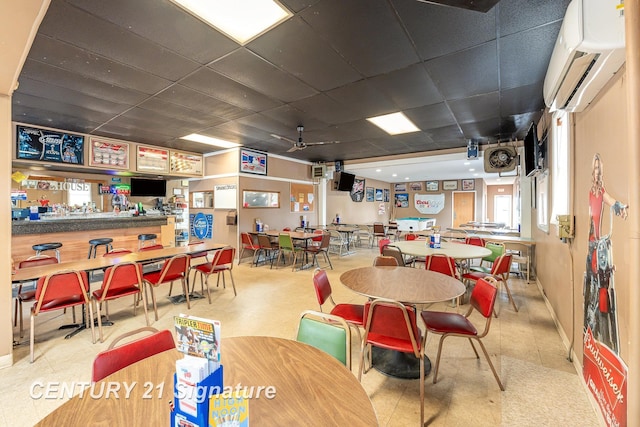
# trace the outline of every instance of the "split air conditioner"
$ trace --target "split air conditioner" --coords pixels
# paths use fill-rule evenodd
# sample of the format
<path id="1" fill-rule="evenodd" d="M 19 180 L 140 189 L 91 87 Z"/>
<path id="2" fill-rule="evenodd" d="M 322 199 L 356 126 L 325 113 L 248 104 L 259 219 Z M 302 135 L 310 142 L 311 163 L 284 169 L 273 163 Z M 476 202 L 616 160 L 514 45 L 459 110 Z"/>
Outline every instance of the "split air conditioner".
<path id="1" fill-rule="evenodd" d="M 621 9 L 617 9 L 618 2 L 606 0 L 572 0 L 568 7 L 553 51 L 544 83 L 543 91 L 545 103 L 551 110 L 562 109 L 572 112 L 578 112 L 584 110 L 602 88 L 619 69 L 625 61 L 625 44 L 624 17 Z"/>

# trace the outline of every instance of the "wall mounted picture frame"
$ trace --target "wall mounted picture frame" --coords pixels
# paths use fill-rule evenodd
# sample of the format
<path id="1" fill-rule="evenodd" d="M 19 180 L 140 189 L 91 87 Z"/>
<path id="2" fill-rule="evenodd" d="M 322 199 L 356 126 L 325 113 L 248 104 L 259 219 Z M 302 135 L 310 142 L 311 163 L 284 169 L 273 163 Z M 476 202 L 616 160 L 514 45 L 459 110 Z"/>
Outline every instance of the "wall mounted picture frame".
<path id="1" fill-rule="evenodd" d="M 475 180 L 473 179 L 462 179 L 461 182 L 462 182 L 461 186 L 463 191 L 474 190 L 475 188 Z"/>
<path id="2" fill-rule="evenodd" d="M 410 190 L 415 191 L 422 191 L 423 187 L 422 182 L 410 182 L 409 185 Z"/>
<path id="3" fill-rule="evenodd" d="M 372 187 L 366 187 L 366 201 L 369 202 L 374 202 L 374 188 Z"/>
<path id="4" fill-rule="evenodd" d="M 394 191 L 397 192 L 402 192 L 406 191 L 406 184 L 404 183 L 398 183 L 394 184 Z"/>
<path id="5" fill-rule="evenodd" d="M 394 198 L 395 196 L 395 206 L 399 208 L 408 208 L 409 206 L 409 194 L 407 193 L 395 193 Z"/>
<path id="6" fill-rule="evenodd" d="M 355 178 L 354 183 L 351 191 L 350 194 L 352 201 L 357 202 L 362 202 L 364 198 L 364 193 L 365 179 Z"/>
<path id="7" fill-rule="evenodd" d="M 383 201 L 385 202 L 389 202 L 390 200 L 390 190 L 388 189 L 383 189 Z"/>
<path id="8" fill-rule="evenodd" d="M 383 190 L 381 189 L 375 189 L 375 201 L 383 201 Z"/>
<path id="9" fill-rule="evenodd" d="M 255 151 L 246 149 L 240 149 L 240 172 L 262 175 L 267 175 L 267 154 L 265 153 Z"/>
<path id="10" fill-rule="evenodd" d="M 443 190 L 457 190 L 458 188 L 458 180 L 447 180 L 443 181 Z"/>
<path id="11" fill-rule="evenodd" d="M 435 180 L 437 181 L 426 181 L 426 191 L 439 191 L 439 181 Z"/>

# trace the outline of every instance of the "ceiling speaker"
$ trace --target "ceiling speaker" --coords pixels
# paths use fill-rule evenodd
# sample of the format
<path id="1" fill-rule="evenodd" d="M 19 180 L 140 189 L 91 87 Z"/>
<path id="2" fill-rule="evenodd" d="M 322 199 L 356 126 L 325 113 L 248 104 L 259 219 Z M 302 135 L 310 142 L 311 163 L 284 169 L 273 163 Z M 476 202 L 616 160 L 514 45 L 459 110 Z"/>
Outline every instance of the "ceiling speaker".
<path id="1" fill-rule="evenodd" d="M 517 167 L 517 152 L 515 147 L 509 146 L 496 146 L 498 147 L 488 148 L 484 150 L 484 170 L 488 173 L 496 173 L 512 171 Z"/>

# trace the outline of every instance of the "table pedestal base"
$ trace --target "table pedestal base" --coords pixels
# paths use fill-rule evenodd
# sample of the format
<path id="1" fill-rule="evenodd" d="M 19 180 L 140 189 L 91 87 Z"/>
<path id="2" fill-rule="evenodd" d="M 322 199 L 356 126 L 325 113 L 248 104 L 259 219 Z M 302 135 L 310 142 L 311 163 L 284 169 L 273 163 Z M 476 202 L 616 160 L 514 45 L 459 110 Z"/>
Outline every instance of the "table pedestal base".
<path id="1" fill-rule="evenodd" d="M 411 353 L 404 353 L 372 346 L 372 364 L 374 369 L 386 375 L 397 378 L 406 379 L 420 379 L 420 360 Z M 425 370 L 425 379 L 431 371 L 431 363 L 428 357 L 425 356 L 424 360 Z"/>

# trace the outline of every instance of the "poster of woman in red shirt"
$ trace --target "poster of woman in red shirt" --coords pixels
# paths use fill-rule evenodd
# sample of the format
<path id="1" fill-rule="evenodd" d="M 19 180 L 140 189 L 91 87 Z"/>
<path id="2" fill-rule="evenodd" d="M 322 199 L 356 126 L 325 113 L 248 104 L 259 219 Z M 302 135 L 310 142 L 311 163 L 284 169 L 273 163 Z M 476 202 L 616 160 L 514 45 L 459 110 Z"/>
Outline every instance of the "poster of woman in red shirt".
<path id="1" fill-rule="evenodd" d="M 627 214 L 627 205 L 615 200 L 605 189 L 603 181 L 603 165 L 600 155 L 595 153 L 592 163 L 592 181 L 589 193 L 589 214 L 590 218 L 589 239 L 589 245 L 586 262 L 586 269 L 584 283 L 584 323 L 585 333 L 589 328 L 594 339 L 609 347 L 617 355 L 619 351 L 619 343 L 614 282 L 614 268 L 611 243 L 610 239 L 613 227 L 613 216 L 619 216 L 626 220 Z M 610 208 L 610 214 L 604 215 L 604 205 Z M 609 218 L 603 230 L 603 216 Z"/>

